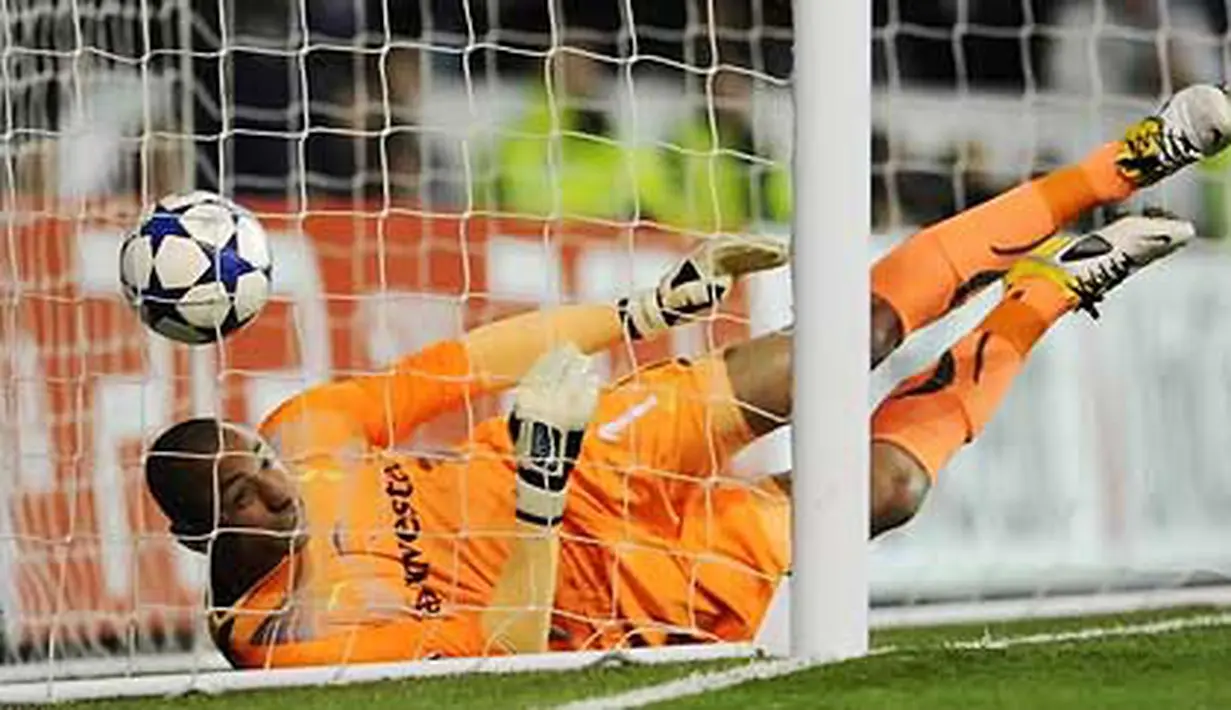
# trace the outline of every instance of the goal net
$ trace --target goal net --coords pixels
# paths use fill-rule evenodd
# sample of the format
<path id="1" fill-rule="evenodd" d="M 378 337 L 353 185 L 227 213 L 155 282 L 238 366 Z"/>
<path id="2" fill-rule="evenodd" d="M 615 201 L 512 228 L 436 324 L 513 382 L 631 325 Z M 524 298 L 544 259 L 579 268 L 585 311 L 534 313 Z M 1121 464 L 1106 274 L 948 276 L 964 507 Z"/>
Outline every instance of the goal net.
<path id="1" fill-rule="evenodd" d="M 228 666 L 205 632 L 207 561 L 175 544 L 140 475 L 145 448 L 162 428 L 188 416 L 213 414 L 255 423 L 288 396 L 336 375 L 371 372 L 433 341 L 523 310 L 562 303 L 609 300 L 649 283 L 699 239 L 721 233 L 788 235 L 791 212 L 791 12 L 785 0 L 423 0 L 8 0 L 0 5 L 3 240 L 0 253 L 0 684 L 57 697 L 78 678 L 186 678 L 176 691 Z M 1150 288 L 1127 288 L 1097 327 L 1075 318 L 1048 337 L 993 426 L 946 471 L 917 521 L 872 546 L 872 618 L 883 623 L 1085 611 L 1225 598 L 1227 482 L 1223 433 L 1231 422 L 1224 299 L 1227 168 L 1213 162 L 1142 197 L 1199 219 L 1210 240 L 1150 277 Z M 874 3 L 873 247 L 883 250 L 906 233 L 1082 153 L 1158 103 L 1174 86 L 1223 79 L 1227 19 L 1221 3 L 1034 0 L 996 3 L 883 0 Z M 253 326 L 220 348 L 189 350 L 146 333 L 117 296 L 117 246 L 142 207 L 166 192 L 194 187 L 224 192 L 259 213 L 275 244 L 275 299 Z M 738 290 L 722 312 L 651 345 L 614 347 L 601 361 L 610 379 L 663 357 L 695 355 L 790 323 L 790 285 L 773 273 Z M 980 315 L 978 304 L 920 337 L 876 373 L 874 396 L 923 366 Z M 398 444 L 405 451 L 438 453 L 508 402 L 478 401 Z M 753 487 L 758 477 L 791 469 L 789 444 L 782 432 L 737 458 L 722 485 Z M 772 611 L 756 642 L 774 645 L 781 617 Z M 672 628 L 691 650 L 713 634 Z M 608 615 L 629 646 L 639 631 Z"/>
<path id="2" fill-rule="evenodd" d="M 723 233 L 783 232 L 774 222 L 789 216 L 789 27 L 785 6 L 764 12 L 718 3 L 573 3 L 161 0 L 12 0 L 2 5 L 4 246 L 0 248 L 3 397 L 0 454 L 0 680 L 4 701 L 112 693 L 184 691 L 228 665 L 207 634 L 209 559 L 177 546 L 144 484 L 142 465 L 153 437 L 173 422 L 208 414 L 256 424 L 286 398 L 332 377 L 376 371 L 425 345 L 515 313 L 569 302 L 612 302 L 635 287 L 649 287 L 702 238 Z M 249 329 L 217 348 L 187 349 L 147 332 L 118 297 L 118 247 L 142 208 L 168 192 L 195 188 L 224 192 L 258 213 L 272 240 L 275 268 L 273 302 Z M 749 310 L 781 310 L 776 277 L 755 288 L 736 289 L 721 311 L 649 344 L 621 343 L 600 357 L 601 374 L 611 380 L 665 358 L 700 354 L 749 334 Z M 696 646 L 718 638 L 699 622 L 648 627 L 596 603 L 585 622 L 592 630 L 563 644 L 585 652 L 663 644 Z M 483 420 L 507 410 L 508 400 L 492 397 L 440 417 L 396 449 L 428 457 L 452 450 Z M 724 565 L 772 590 L 778 578 L 701 549 L 679 566 L 693 576 Z M 638 463 L 664 490 L 687 482 L 686 472 L 651 470 Z M 612 530 L 632 521 L 628 500 L 614 504 Z M 619 543 L 637 554 L 677 554 L 651 550 L 633 536 Z M 614 426 L 633 427 L 644 412 L 630 409 Z M 701 542 L 709 520 L 703 504 L 694 526 Z M 174 673 L 179 685 L 140 683 Z"/>

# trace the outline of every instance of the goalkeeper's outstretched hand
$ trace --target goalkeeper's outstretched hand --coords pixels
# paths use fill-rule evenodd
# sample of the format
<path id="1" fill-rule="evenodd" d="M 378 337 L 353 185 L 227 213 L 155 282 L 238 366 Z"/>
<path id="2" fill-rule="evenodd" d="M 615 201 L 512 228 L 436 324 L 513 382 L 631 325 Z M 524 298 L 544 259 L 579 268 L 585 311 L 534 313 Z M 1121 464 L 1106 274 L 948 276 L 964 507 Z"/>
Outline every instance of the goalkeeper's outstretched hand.
<path id="1" fill-rule="evenodd" d="M 570 343 L 542 355 L 517 386 L 513 408 L 508 418 L 509 429 L 515 452 L 517 473 L 516 496 L 516 516 L 523 522 L 546 527 L 558 525 L 563 517 L 569 476 L 579 454 L 584 434 L 597 404 L 600 381 L 591 366 L 591 360 Z"/>
<path id="2" fill-rule="evenodd" d="M 650 337 L 682 322 L 692 321 L 712 311 L 723 299 L 737 278 L 743 275 L 780 266 L 789 260 L 788 246 L 781 240 L 763 236 L 725 235 L 707 240 L 667 273 L 656 288 L 644 291 L 619 301 L 618 308 L 626 331 L 630 338 L 636 340 Z"/>

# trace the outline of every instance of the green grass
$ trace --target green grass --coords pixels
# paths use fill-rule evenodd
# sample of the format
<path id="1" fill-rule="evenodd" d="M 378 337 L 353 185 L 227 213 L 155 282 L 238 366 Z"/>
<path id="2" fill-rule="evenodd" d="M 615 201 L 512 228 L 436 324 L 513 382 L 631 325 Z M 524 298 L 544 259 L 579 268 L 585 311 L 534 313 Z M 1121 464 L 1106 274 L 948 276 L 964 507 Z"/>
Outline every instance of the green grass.
<path id="1" fill-rule="evenodd" d="M 1184 630 L 1155 636 L 1122 637 L 1044 645 L 1018 646 L 1000 650 L 958 650 L 921 646 L 882 656 L 812 670 L 777 679 L 749 683 L 716 694 L 697 696 L 659 705 L 672 708 L 806 708 L 810 710 L 937 710 L 950 708 L 1012 710 L 1022 709 L 1085 710 L 1097 708 L 1178 710 L 1231 707 L 1231 628 Z"/>
<path id="2" fill-rule="evenodd" d="M 1123 616 L 885 631 L 874 635 L 873 647 L 893 647 L 892 652 L 661 704 L 662 708 L 802 708 L 822 710 L 1003 710 L 1044 708 L 1052 710 L 1231 708 L 1231 626 L 1186 629 L 1154 635 L 1127 636 L 977 650 L 958 650 L 951 643 L 1144 623 L 1209 612 L 1206 608 Z M 173 708 L 180 709 L 236 710 L 354 708 L 361 710 L 542 707 L 583 698 L 606 695 L 689 675 L 739 665 L 744 661 L 722 661 L 699 664 L 600 668 L 579 672 L 440 678 L 337 687 L 237 693 L 218 696 L 77 703 L 69 706 L 81 710 Z"/>

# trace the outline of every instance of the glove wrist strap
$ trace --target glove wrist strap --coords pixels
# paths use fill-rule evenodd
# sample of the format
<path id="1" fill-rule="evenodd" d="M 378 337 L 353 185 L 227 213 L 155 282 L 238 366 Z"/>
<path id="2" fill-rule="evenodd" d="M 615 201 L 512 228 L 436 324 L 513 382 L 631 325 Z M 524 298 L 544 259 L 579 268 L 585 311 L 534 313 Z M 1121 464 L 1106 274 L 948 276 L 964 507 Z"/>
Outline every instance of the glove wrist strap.
<path id="1" fill-rule="evenodd" d="M 543 527 L 556 527 L 562 522 L 566 502 L 567 482 L 556 492 L 536 487 L 523 478 L 521 469 L 519 469 L 516 487 L 516 518 L 523 522 Z"/>
<path id="2" fill-rule="evenodd" d="M 524 522 L 545 527 L 554 527 L 562 522 L 566 499 L 568 479 L 580 451 L 585 430 L 564 431 L 540 421 L 522 419 L 515 410 L 508 418 L 508 425 L 516 456 L 516 517 Z"/>

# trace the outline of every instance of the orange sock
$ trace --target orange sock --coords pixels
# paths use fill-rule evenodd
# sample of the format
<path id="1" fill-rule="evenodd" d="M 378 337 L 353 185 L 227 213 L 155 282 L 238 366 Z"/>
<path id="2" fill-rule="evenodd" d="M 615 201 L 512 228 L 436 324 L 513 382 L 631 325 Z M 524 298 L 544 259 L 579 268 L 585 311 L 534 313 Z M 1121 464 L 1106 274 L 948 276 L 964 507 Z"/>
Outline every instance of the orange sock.
<path id="1" fill-rule="evenodd" d="M 990 420 L 1023 365 L 1030 350 L 1052 324 L 1077 303 L 1074 296 L 1046 279 L 1030 279 L 1014 286 L 984 321 L 942 356 L 933 368 L 903 381 L 875 412 L 872 421 L 872 440 L 895 444 L 909 453 L 926 468 L 933 479 L 958 449 L 973 440 Z"/>
<path id="2" fill-rule="evenodd" d="M 1122 144 L 1114 141 L 1089 154 L 1084 160 L 1014 188 L 996 198 L 916 233 L 876 263 L 871 276 L 873 293 L 890 304 L 900 318 L 904 336 L 935 321 L 973 293 L 1001 276 L 1015 261 L 1033 249 L 1062 226 L 1095 206 L 1125 199 L 1134 192 L 1134 185 L 1121 175 L 1114 160 Z"/>

